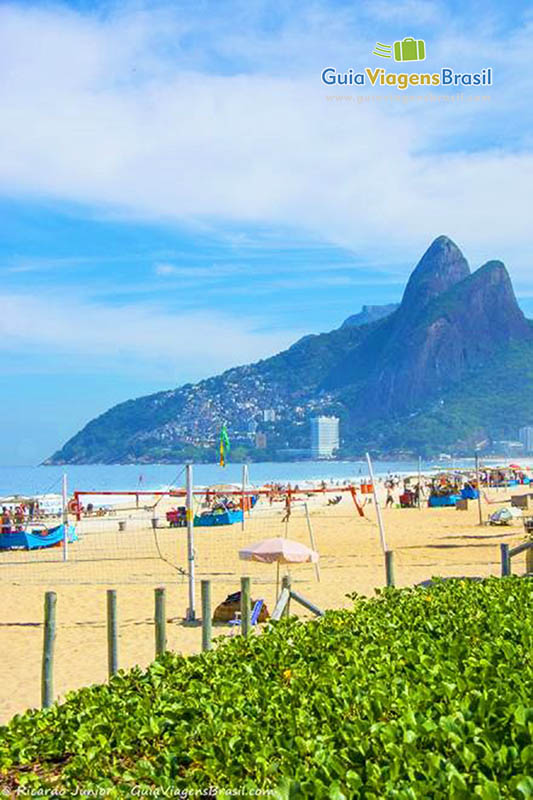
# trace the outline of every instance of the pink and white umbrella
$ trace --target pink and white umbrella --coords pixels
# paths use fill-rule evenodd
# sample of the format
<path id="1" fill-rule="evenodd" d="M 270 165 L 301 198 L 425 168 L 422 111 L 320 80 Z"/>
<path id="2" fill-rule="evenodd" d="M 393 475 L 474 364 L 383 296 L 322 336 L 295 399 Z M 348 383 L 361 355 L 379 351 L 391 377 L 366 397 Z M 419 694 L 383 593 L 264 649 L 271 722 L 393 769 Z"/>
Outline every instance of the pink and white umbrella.
<path id="1" fill-rule="evenodd" d="M 318 553 L 305 545 L 289 539 L 278 537 L 263 540 L 255 543 L 239 551 L 239 556 L 241 560 L 248 560 L 266 563 L 317 563 L 319 558 Z"/>
<path id="2" fill-rule="evenodd" d="M 278 595 L 279 585 L 279 566 L 282 562 L 284 564 L 297 563 L 312 563 L 317 564 L 319 559 L 319 554 L 315 551 L 305 545 L 286 538 L 277 537 L 267 539 L 254 543 L 238 552 L 241 560 L 247 560 L 265 563 L 277 563 L 276 596 Z"/>

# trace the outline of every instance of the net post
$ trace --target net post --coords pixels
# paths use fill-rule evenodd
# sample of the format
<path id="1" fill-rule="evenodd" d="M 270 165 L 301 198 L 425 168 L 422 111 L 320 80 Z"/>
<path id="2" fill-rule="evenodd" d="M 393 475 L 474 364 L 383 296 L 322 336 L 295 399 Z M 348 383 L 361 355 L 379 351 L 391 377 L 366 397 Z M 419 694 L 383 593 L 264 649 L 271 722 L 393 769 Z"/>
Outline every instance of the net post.
<path id="1" fill-rule="evenodd" d="M 193 469 L 192 464 L 186 464 L 186 506 L 187 528 L 188 577 L 188 593 L 189 603 L 186 614 L 186 620 L 193 623 L 196 619 L 195 604 L 195 567 L 194 544 L 194 518 L 193 495 Z"/>
<path id="2" fill-rule="evenodd" d="M 247 474 L 247 469 L 245 464 L 243 464 L 242 469 L 242 515 L 241 530 L 245 530 L 245 514 L 246 496 Z"/>
<path id="3" fill-rule="evenodd" d="M 483 524 L 483 516 L 481 500 L 481 487 L 479 465 L 479 455 L 476 449 L 475 456 L 475 466 L 477 489 L 478 499 L 478 507 L 479 525 L 482 526 Z"/>
<path id="4" fill-rule="evenodd" d="M 377 491 L 370 454 L 367 451 L 366 457 L 373 489 L 374 503 L 375 505 L 377 518 L 379 527 L 382 549 L 384 553 L 387 551 L 383 521 Z"/>
<path id="5" fill-rule="evenodd" d="M 68 561 L 68 505 L 67 482 L 67 476 L 64 472 L 62 482 L 62 511 L 63 533 L 63 560 L 64 562 Z"/>
<path id="6" fill-rule="evenodd" d="M 308 505 L 307 501 L 304 505 L 307 524 L 310 540 L 312 550 L 316 552 L 315 542 L 313 529 L 311 523 Z M 314 563 L 316 577 L 318 582 L 320 582 L 320 567 L 318 562 Z"/>

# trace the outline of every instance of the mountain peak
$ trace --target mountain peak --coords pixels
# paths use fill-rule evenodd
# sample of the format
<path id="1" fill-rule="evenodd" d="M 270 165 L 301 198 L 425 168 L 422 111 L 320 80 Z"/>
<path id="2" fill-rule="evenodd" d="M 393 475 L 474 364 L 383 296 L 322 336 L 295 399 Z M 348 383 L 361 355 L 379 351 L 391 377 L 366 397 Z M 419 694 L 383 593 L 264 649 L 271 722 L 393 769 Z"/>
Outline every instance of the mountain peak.
<path id="1" fill-rule="evenodd" d="M 477 324 L 479 333 L 486 326 L 486 336 L 495 336 L 500 342 L 515 339 L 527 340 L 532 338 L 531 328 L 517 302 L 510 276 L 503 262 L 496 260 L 492 260 L 487 262 L 472 274 L 465 289 L 470 319 L 479 319 Z"/>
<path id="2" fill-rule="evenodd" d="M 405 290 L 401 305 L 411 314 L 415 309 L 426 306 L 432 299 L 445 292 L 470 275 L 470 269 L 468 263 L 458 246 L 447 236 L 441 235 L 434 240 L 422 257 L 411 275 Z"/>

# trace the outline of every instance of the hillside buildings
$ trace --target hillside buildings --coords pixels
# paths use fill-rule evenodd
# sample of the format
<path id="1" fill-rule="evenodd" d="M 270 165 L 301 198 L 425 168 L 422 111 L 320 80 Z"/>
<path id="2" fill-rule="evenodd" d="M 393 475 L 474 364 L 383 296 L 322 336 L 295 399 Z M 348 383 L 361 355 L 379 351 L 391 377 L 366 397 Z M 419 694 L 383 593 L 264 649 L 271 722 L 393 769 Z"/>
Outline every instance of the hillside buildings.
<path id="1" fill-rule="evenodd" d="M 319 416 L 311 419 L 311 454 L 313 458 L 331 458 L 339 447 L 339 421 L 338 417 Z"/>

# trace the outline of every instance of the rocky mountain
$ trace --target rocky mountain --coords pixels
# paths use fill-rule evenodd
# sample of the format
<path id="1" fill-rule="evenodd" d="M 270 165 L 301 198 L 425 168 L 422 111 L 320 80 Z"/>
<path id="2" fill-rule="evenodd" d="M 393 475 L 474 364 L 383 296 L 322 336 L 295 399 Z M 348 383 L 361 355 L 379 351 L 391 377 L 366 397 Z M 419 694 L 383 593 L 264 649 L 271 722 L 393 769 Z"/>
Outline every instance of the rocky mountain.
<path id="1" fill-rule="evenodd" d="M 234 368 L 216 377 L 120 404 L 91 422 L 50 459 L 49 463 L 76 463 L 154 461 L 177 461 L 186 457 L 213 458 L 219 429 L 225 421 L 232 439 L 242 448 L 241 456 L 273 458 L 280 450 L 307 446 L 309 418 L 321 412 L 340 416 L 345 456 L 369 447 L 383 452 L 414 447 L 425 451 L 468 441 L 473 437 L 503 435 L 507 427 L 533 422 L 533 378 L 527 365 L 533 364 L 533 327 L 519 309 L 507 270 L 501 261 L 491 261 L 472 273 L 460 249 L 444 235 L 433 242 L 411 274 L 400 306 L 380 319 L 363 325 L 345 324 L 329 333 L 306 336 L 286 351 L 255 364 Z M 511 415 L 503 385 L 493 386 L 489 376 L 513 385 L 517 408 Z M 253 433 L 256 429 L 267 433 L 268 449 L 261 452 L 254 450 Z"/>
<path id="2" fill-rule="evenodd" d="M 363 305 L 361 311 L 347 318 L 343 323 L 342 328 L 354 326 L 356 327 L 374 322 L 384 318 L 395 312 L 400 305 L 396 303 L 381 305 Z"/>

